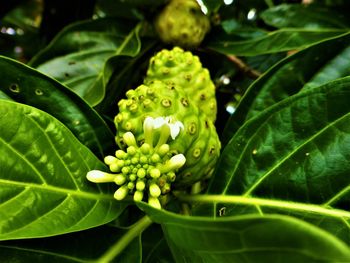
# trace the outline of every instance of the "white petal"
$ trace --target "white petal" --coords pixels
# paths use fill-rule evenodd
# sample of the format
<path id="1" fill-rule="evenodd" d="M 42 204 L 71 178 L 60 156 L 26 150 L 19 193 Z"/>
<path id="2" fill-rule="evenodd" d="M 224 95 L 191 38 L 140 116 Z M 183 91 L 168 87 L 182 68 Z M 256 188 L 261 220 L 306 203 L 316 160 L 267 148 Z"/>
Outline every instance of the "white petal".
<path id="1" fill-rule="evenodd" d="M 176 125 L 171 125 L 170 130 L 170 134 L 172 139 L 174 140 L 176 138 L 180 131 L 180 127 Z"/>
<path id="2" fill-rule="evenodd" d="M 180 132 L 180 129 L 184 129 L 184 126 L 182 122 L 178 121 L 173 124 L 169 124 L 171 131 L 171 136 L 173 140 L 177 137 Z"/>
<path id="3" fill-rule="evenodd" d="M 148 117 L 145 118 L 144 123 L 144 130 L 153 129 L 154 125 L 154 118 L 148 116 Z"/>
<path id="4" fill-rule="evenodd" d="M 158 117 L 154 119 L 154 128 L 156 129 L 161 127 L 165 124 L 167 123 L 166 120 L 166 118 L 162 117 Z"/>

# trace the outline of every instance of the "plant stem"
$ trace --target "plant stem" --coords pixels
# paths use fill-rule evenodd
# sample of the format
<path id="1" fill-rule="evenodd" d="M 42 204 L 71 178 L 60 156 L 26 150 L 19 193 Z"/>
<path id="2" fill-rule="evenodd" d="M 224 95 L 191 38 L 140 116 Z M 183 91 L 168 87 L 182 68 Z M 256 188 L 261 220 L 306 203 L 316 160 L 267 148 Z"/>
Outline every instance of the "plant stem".
<path id="1" fill-rule="evenodd" d="M 131 227 L 123 236 L 98 259 L 94 262 L 102 263 L 106 263 L 110 262 L 122 252 L 130 243 L 132 241 L 138 236 L 148 227 L 152 224 L 152 220 L 147 216 L 145 216 L 142 218 Z"/>
<path id="2" fill-rule="evenodd" d="M 236 65 L 236 67 L 249 77 L 253 79 L 256 79 L 261 76 L 261 73 L 251 68 L 240 59 L 236 56 L 232 55 L 228 55 L 227 57 L 230 61 Z"/>
<path id="3" fill-rule="evenodd" d="M 333 217 L 340 218 L 350 218 L 350 212 L 344 210 L 336 209 L 331 209 L 317 205 L 300 203 L 280 200 L 271 200 L 260 198 L 238 196 L 210 195 L 181 195 L 177 196 L 179 200 L 187 202 L 212 203 L 221 203 L 242 204 L 260 206 L 264 206 L 278 208 L 294 210 L 294 211 L 307 212 Z"/>

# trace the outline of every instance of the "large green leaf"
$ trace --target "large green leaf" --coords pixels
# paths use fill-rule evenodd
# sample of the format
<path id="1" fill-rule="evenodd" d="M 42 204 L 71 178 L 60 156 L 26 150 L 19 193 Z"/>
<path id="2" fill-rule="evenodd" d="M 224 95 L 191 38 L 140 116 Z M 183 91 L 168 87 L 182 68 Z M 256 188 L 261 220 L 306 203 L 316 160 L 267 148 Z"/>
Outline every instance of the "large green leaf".
<path id="1" fill-rule="evenodd" d="M 81 142 L 101 157 L 104 156 L 104 153 L 113 146 L 114 139 L 113 135 L 105 123 L 98 114 L 85 103 L 82 99 L 67 88 L 50 78 L 25 65 L 5 57 L 0 57 L 0 91 L 4 93 L 9 97 L 18 102 L 31 105 L 45 111 L 58 119 L 68 127 Z"/>
<path id="2" fill-rule="evenodd" d="M 152 220 L 162 225 L 163 231 L 176 262 L 239 262 L 252 263 L 259 262 L 263 263 L 274 262 L 345 262 L 350 259 L 350 251 L 346 245 L 328 233 L 307 223 L 287 216 L 277 215 L 252 215 L 229 217 L 217 219 L 212 218 L 183 216 L 159 210 L 152 209 L 144 204 L 140 204 L 141 208 L 148 212 Z"/>
<path id="3" fill-rule="evenodd" d="M 55 262 L 59 263 L 94 262 L 110 248 L 110 246 L 119 240 L 126 231 L 107 226 L 100 226 L 92 229 L 64 235 L 42 239 L 16 240 L 6 241 L 0 242 L 0 262 Z M 138 262 L 141 258 L 140 241 L 137 237 L 121 254 L 122 255 L 109 262 Z"/>
<path id="4" fill-rule="evenodd" d="M 286 51 L 303 49 L 311 45 L 342 34 L 348 31 L 344 29 L 314 29 L 292 28 L 285 28 L 267 33 L 262 36 L 257 37 L 247 40 L 234 39 L 230 34 L 223 33 L 223 32 L 215 34 L 215 37 L 210 38 L 207 43 L 208 47 L 216 51 L 226 54 L 232 54 L 240 56 L 251 56 L 274 53 Z"/>
<path id="5" fill-rule="evenodd" d="M 79 142 L 69 130 L 60 122 L 48 114 L 30 106 L 4 100 L 0 100 L 0 161 L 1 165 L 0 172 L 0 240 L 49 236 L 86 229 L 109 222 L 118 216 L 124 207 L 122 203 L 114 201 L 112 194 L 108 191 L 88 182 L 86 176 L 88 171 L 94 169 L 105 169 L 105 165 L 87 148 Z"/>
<path id="6" fill-rule="evenodd" d="M 281 61 L 271 68 L 260 78 L 251 85 L 241 101 L 237 109 L 228 122 L 224 131 L 223 142 L 225 144 L 243 123 L 246 120 L 252 117 L 274 104 L 298 92 L 304 88 L 316 87 L 327 82 L 350 74 L 350 50 L 349 46 L 350 40 L 350 33 L 321 43 L 320 43 L 299 52 Z"/>
<path id="7" fill-rule="evenodd" d="M 105 66 L 108 60 L 116 56 L 122 55 L 133 56 L 137 55 L 141 46 L 139 35 L 141 24 L 135 26 L 134 22 L 109 18 L 95 20 L 82 22 L 70 25 L 61 31 L 49 45 L 44 50 L 34 57 L 30 64 L 39 70 L 53 77 L 66 85 L 87 101 L 90 105 L 95 106 L 104 98 L 105 92 L 105 87 L 114 69 Z"/>
<path id="8" fill-rule="evenodd" d="M 118 108 L 118 101 L 124 97 L 127 90 L 131 88 L 133 89 L 140 85 L 140 81 L 144 78 L 145 67 L 148 67 L 149 56 L 153 55 L 156 49 L 157 43 L 154 39 L 144 38 L 142 40 L 142 48 L 137 56 L 133 57 L 127 56 L 115 56 L 108 61 L 108 67 L 113 69 L 113 73 L 108 84 L 106 88 L 106 94 L 103 100 L 100 104 L 95 107 L 100 114 L 115 115 Z"/>
<path id="9" fill-rule="evenodd" d="M 350 22 L 347 9 L 342 9 L 334 10 L 328 7 L 322 6 L 313 5 L 297 4 L 281 4 L 267 10 L 260 14 L 261 18 L 268 24 L 280 28 L 288 27 L 305 28 L 349 28 Z"/>
<path id="10" fill-rule="evenodd" d="M 224 149 L 216 169 L 214 177 L 209 187 L 208 193 L 213 194 L 242 196 L 247 198 L 253 196 L 271 200 L 290 201 L 316 205 L 323 209 L 330 209 L 335 208 L 349 210 L 350 196 L 350 165 L 348 161 L 350 157 L 350 76 L 324 85 L 320 87 L 307 90 L 282 101 L 272 106 L 248 121 L 238 130 Z M 338 215 L 332 224 L 324 225 L 325 229 L 332 230 L 336 229 L 340 236 L 346 237 L 350 243 L 350 217 L 343 218 L 342 214 Z M 328 220 L 331 212 L 316 213 L 320 221 Z M 263 213 L 260 203 L 256 203 L 255 212 Z M 308 210 L 298 215 L 306 219 L 308 218 Z M 210 214 L 217 213 L 217 207 L 214 203 Z M 285 210 L 287 214 L 291 211 L 286 204 Z M 279 206 L 283 211 L 283 205 Z M 310 210 L 311 215 L 315 213 Z M 231 210 L 229 205 L 227 210 Z"/>
<path id="11" fill-rule="evenodd" d="M 152 226 L 147 229 L 142 235 L 142 263 L 151 263 L 155 262 L 160 263 L 171 263 L 175 261 L 172 256 L 166 240 L 163 233 L 161 226 L 157 224 L 153 224 Z"/>

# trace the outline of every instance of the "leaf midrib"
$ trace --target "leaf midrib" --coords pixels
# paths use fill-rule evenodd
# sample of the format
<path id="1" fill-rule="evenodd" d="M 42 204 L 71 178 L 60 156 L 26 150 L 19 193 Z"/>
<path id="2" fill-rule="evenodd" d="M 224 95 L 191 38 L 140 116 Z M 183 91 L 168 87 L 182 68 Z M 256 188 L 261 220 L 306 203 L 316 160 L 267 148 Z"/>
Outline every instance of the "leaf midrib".
<path id="1" fill-rule="evenodd" d="M 252 253 L 256 252 L 260 252 L 279 253 L 277 252 L 286 253 L 292 253 L 293 255 L 298 254 L 305 256 L 307 256 L 310 261 L 312 259 L 317 261 L 318 262 L 325 262 L 329 260 L 334 261 L 334 257 L 330 258 L 329 257 L 325 258 L 324 255 L 318 255 L 314 253 L 310 253 L 310 252 L 302 248 L 294 248 L 278 247 L 274 247 L 270 246 L 272 247 L 258 247 L 250 248 L 234 249 L 221 251 L 205 250 L 193 250 L 203 255 L 204 256 L 208 254 L 208 256 L 210 255 L 217 254 L 215 255 L 222 254 L 244 254 L 247 252 Z"/>
<path id="2" fill-rule="evenodd" d="M 211 203 L 233 204 L 256 205 L 264 207 L 270 207 L 288 210 L 297 211 L 305 213 L 306 212 L 326 216 L 342 219 L 346 218 L 350 220 L 350 211 L 324 207 L 321 205 L 303 203 L 281 200 L 270 199 L 251 197 L 232 195 L 179 195 L 178 198 L 183 201 L 188 202 L 202 203 L 206 203 L 213 204 Z"/>
<path id="3" fill-rule="evenodd" d="M 31 183 L 23 182 L 19 182 L 2 179 L 0 179 L 0 185 L 3 184 L 17 186 L 25 188 L 31 187 L 29 188 L 38 189 L 44 191 L 59 193 L 76 196 L 88 199 L 99 200 L 114 200 L 112 196 L 111 195 L 94 193 L 84 192 L 81 190 L 75 190 L 49 185 L 40 185 Z"/>
<path id="4" fill-rule="evenodd" d="M 28 248 L 24 248 L 13 246 L 0 245 L 0 247 L 10 249 L 22 251 L 33 252 L 33 253 L 44 254 L 52 256 L 56 256 L 57 257 L 66 259 L 82 263 L 86 263 L 86 260 L 82 260 L 82 259 L 56 253 L 42 250 L 32 249 Z"/>
<path id="5" fill-rule="evenodd" d="M 269 171 L 259 178 L 256 183 L 249 188 L 243 195 L 244 196 L 249 196 L 251 193 L 253 191 L 258 187 L 260 183 L 264 180 L 273 172 L 278 168 L 287 160 L 306 145 L 312 141 L 316 138 L 322 135 L 323 133 L 324 132 L 333 127 L 338 123 L 350 116 L 350 112 L 341 117 L 331 122 L 319 131 L 317 132 L 302 143 L 296 147 L 282 159 L 273 166 Z"/>

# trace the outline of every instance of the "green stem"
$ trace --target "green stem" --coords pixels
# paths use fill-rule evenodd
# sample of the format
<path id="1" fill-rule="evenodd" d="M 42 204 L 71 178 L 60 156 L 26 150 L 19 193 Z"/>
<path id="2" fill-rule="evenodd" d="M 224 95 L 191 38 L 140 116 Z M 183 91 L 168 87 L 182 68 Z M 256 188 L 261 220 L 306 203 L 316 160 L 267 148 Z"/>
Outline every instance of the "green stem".
<path id="1" fill-rule="evenodd" d="M 94 262 L 102 263 L 106 263 L 110 262 L 122 252 L 134 239 L 138 236 L 148 227 L 152 224 L 152 220 L 147 216 L 145 216 L 142 218 L 131 227 L 123 236 L 98 259 Z"/>
<path id="2" fill-rule="evenodd" d="M 350 218 L 350 212 L 344 210 L 336 209 L 330 209 L 317 205 L 300 203 L 287 201 L 277 200 L 271 200 L 260 198 L 247 197 L 243 196 L 239 196 L 209 195 L 177 195 L 178 199 L 182 201 L 188 202 L 211 203 L 224 203 L 241 204 L 259 206 L 264 206 L 277 208 L 288 209 L 296 211 L 305 212 L 309 212 L 337 218 Z"/>

